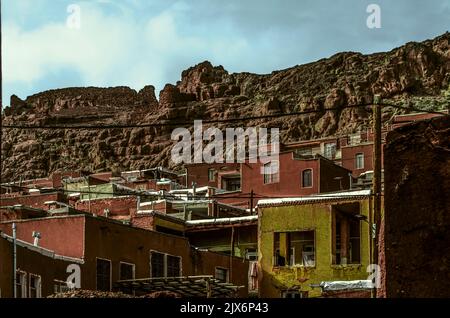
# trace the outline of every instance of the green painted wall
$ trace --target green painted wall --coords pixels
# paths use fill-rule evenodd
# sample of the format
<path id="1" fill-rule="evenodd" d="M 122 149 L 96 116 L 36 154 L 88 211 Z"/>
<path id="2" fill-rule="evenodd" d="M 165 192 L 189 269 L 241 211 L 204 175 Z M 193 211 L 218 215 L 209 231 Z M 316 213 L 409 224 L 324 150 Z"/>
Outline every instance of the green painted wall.
<path id="1" fill-rule="evenodd" d="M 79 192 L 82 187 L 86 187 L 88 184 L 87 180 L 85 179 L 81 180 L 76 182 L 64 183 L 64 189 L 70 191 L 68 194 L 75 192 Z"/>
<path id="2" fill-rule="evenodd" d="M 94 193 L 83 193 L 80 195 L 80 199 L 82 200 L 102 198 L 110 198 L 115 196 L 116 191 L 116 187 L 114 184 L 110 183 L 104 183 L 106 184 L 101 184 L 81 187 L 81 191 L 85 192 L 90 191 Z"/>
<path id="3" fill-rule="evenodd" d="M 322 281 L 367 279 L 366 269 L 369 264 L 370 256 L 370 240 L 368 223 L 361 221 L 361 264 L 337 265 L 332 264 L 332 212 L 331 204 L 309 204 L 278 207 L 261 208 L 259 212 L 259 233 L 258 242 L 260 267 L 262 271 L 262 276 L 259 289 L 260 297 L 280 297 L 282 289 L 300 286 L 300 291 L 309 291 L 309 297 L 316 297 L 321 295 L 321 288 L 311 288 L 310 284 L 318 284 Z M 307 267 L 299 265 L 291 267 L 273 267 L 274 232 L 302 231 L 305 230 L 315 230 L 315 267 Z M 369 216 L 369 199 L 360 201 L 360 214 Z"/>

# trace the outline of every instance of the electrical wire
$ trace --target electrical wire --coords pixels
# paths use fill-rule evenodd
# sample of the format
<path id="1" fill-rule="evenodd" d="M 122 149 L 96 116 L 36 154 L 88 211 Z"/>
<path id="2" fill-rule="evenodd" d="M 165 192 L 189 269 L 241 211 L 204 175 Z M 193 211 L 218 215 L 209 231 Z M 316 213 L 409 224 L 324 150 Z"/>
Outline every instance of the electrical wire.
<path id="1" fill-rule="evenodd" d="M 163 192 L 160 194 L 138 193 L 132 191 L 112 192 L 91 191 L 71 190 L 54 188 L 52 192 L 45 192 L 42 194 L 50 194 L 60 192 L 67 193 L 71 193 L 92 195 L 96 195 L 115 196 L 118 198 L 125 196 L 132 196 L 144 198 L 151 197 L 159 197 L 163 199 L 177 199 L 177 194 L 167 194 Z M 198 200 L 203 199 L 203 200 L 212 199 L 275 199 L 288 198 L 309 197 L 300 194 L 298 195 L 285 195 L 281 196 L 263 195 L 255 193 L 252 197 L 249 193 L 242 193 L 242 195 L 226 196 L 226 193 L 221 194 L 209 196 L 201 196 L 197 195 L 195 196 L 191 195 L 186 197 Z M 312 196 L 318 196 L 322 195 L 323 197 L 331 199 L 338 198 L 342 198 L 342 196 L 337 195 L 333 197 L 333 193 L 320 193 Z M 22 186 L 15 186 L 24 190 L 29 190 L 34 188 L 30 188 Z M 110 199 L 111 197 L 101 197 L 97 198 L 91 198 L 91 200 L 96 199 Z M 18 197 L 2 197 L 2 200 L 13 199 Z M 185 195 L 178 195 L 178 199 L 179 197 Z M 178 190 L 184 190 L 183 188 Z M 374 196 L 371 193 L 370 196 Z M 189 203 L 189 200 L 185 201 Z"/>
<path id="2" fill-rule="evenodd" d="M 194 122 L 181 122 L 177 121 L 171 122 L 167 121 L 167 122 L 140 124 L 92 125 L 15 125 L 17 124 L 9 125 L 3 125 L 3 129 L 91 129 L 95 130 L 100 129 L 125 129 L 140 128 L 163 127 L 183 126 L 192 125 Z M 279 118 L 291 116 L 310 115 L 308 114 L 323 113 L 329 111 L 340 111 L 349 108 L 373 107 L 374 103 L 368 103 L 364 104 L 350 105 L 339 107 L 329 108 L 318 110 L 312 110 L 297 112 L 269 114 L 257 116 L 234 118 L 202 120 L 202 124 L 204 124 L 238 122 L 274 118 Z M 393 107 L 393 108 L 439 115 L 449 115 L 445 113 L 419 109 L 411 106 L 407 107 L 386 103 L 379 103 L 378 105 L 385 107 Z"/>

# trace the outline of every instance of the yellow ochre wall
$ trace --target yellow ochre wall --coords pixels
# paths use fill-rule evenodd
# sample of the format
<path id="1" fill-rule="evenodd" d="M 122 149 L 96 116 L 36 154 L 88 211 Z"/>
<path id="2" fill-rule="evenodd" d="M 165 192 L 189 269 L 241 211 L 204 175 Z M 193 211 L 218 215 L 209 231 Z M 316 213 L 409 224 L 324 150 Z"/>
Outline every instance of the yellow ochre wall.
<path id="1" fill-rule="evenodd" d="M 322 281 L 367 279 L 370 274 L 365 271 L 370 262 L 370 240 L 368 223 L 361 221 L 361 264 L 337 265 L 332 265 L 332 203 L 319 203 L 310 204 L 259 208 L 259 223 L 258 246 L 260 273 L 259 297 L 281 297 L 281 290 L 300 285 L 300 291 L 309 291 L 308 297 L 315 297 L 320 296 L 322 290 L 318 287 L 311 289 L 310 284 L 318 285 Z M 299 265 L 292 267 L 276 267 L 272 266 L 273 258 L 274 232 L 302 231 L 305 230 L 315 230 L 315 267 L 304 267 Z M 338 202 L 333 204 L 360 202 L 360 214 L 366 215 L 369 220 L 369 199 Z"/>

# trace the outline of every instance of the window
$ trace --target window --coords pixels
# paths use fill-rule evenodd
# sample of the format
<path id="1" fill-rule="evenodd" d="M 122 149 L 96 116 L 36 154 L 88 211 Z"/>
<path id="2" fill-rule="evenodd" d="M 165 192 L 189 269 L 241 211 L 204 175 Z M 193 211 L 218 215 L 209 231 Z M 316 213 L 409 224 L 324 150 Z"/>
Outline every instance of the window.
<path id="1" fill-rule="evenodd" d="M 110 291 L 111 289 L 111 262 L 110 260 L 102 259 L 97 258 L 96 269 L 96 278 L 97 290 L 104 291 Z"/>
<path id="2" fill-rule="evenodd" d="M 181 257 L 160 253 L 155 251 L 151 251 L 150 255 L 151 261 L 151 269 L 152 277 L 179 277 L 182 275 L 181 270 Z"/>
<path id="3" fill-rule="evenodd" d="M 276 183 L 279 182 L 279 171 L 278 167 L 279 165 L 278 161 L 273 161 L 268 163 L 264 164 L 263 168 L 264 176 L 264 184 Z"/>
<path id="4" fill-rule="evenodd" d="M 216 267 L 215 270 L 215 278 L 221 281 L 222 282 L 228 282 L 228 269 L 219 267 Z"/>
<path id="5" fill-rule="evenodd" d="M 302 187 L 305 188 L 312 187 L 312 169 L 307 169 L 302 171 Z"/>
<path id="6" fill-rule="evenodd" d="M 120 269 L 119 280 L 130 280 L 135 278 L 135 265 L 130 263 L 120 262 Z"/>
<path id="7" fill-rule="evenodd" d="M 308 292 L 306 291 L 294 291 L 290 290 L 292 291 L 283 291 L 282 294 L 282 298 L 308 298 Z"/>
<path id="8" fill-rule="evenodd" d="M 349 248 L 349 263 L 354 264 L 359 264 L 360 262 L 360 248 L 361 250 L 360 241 L 360 221 L 355 219 L 351 219 L 350 222 Z"/>
<path id="9" fill-rule="evenodd" d="M 165 276 L 165 272 L 164 265 L 165 254 L 151 251 L 151 269 L 152 277 L 163 277 Z"/>
<path id="10" fill-rule="evenodd" d="M 29 298 L 41 298 L 41 277 L 37 275 L 31 274 L 29 274 Z"/>
<path id="11" fill-rule="evenodd" d="M 356 163 L 355 168 L 358 169 L 363 169 L 364 167 L 364 154 L 362 153 L 357 153 L 355 159 Z"/>
<path id="12" fill-rule="evenodd" d="M 70 289 L 67 284 L 67 282 L 62 281 L 58 280 L 54 280 L 54 293 L 63 293 L 69 291 Z"/>
<path id="13" fill-rule="evenodd" d="M 215 181 L 215 169 L 210 168 L 209 170 L 208 168 L 208 181 Z"/>
<path id="14" fill-rule="evenodd" d="M 349 145 L 356 145 L 361 143 L 361 134 L 359 133 L 355 133 L 357 134 L 353 134 L 349 136 Z"/>
<path id="15" fill-rule="evenodd" d="M 16 284 L 15 289 L 16 287 L 16 292 L 17 298 L 26 298 L 27 296 L 27 286 L 26 273 L 21 271 L 18 271 L 16 274 Z"/>
<path id="16" fill-rule="evenodd" d="M 179 277 L 180 275 L 180 263 L 181 258 L 176 256 L 168 255 L 167 256 L 167 272 L 166 276 L 169 277 Z"/>
<path id="17" fill-rule="evenodd" d="M 361 260 L 361 221 L 354 216 L 360 213 L 360 209 L 358 203 L 349 203 L 347 204 L 341 204 L 333 206 L 333 264 L 339 264 L 343 265 L 352 264 L 360 264 Z"/>
<path id="18" fill-rule="evenodd" d="M 228 191 L 235 191 L 240 190 L 241 186 L 240 177 L 237 177 L 233 178 L 223 178 L 222 181 L 222 189 L 224 189 Z"/>
<path id="19" fill-rule="evenodd" d="M 274 266 L 292 266 L 296 265 L 307 266 L 315 266 L 315 254 L 314 231 L 298 231 L 294 232 L 280 232 L 274 233 Z"/>
<path id="20" fill-rule="evenodd" d="M 257 251 L 256 249 L 246 249 L 246 251 L 245 258 L 250 261 L 256 261 L 258 260 L 258 256 Z"/>
<path id="21" fill-rule="evenodd" d="M 324 156 L 329 159 L 334 159 L 336 154 L 336 143 L 326 143 L 325 146 L 324 152 Z"/>
<path id="22" fill-rule="evenodd" d="M 307 147 L 303 148 L 295 150 L 296 155 L 298 155 L 300 157 L 308 157 L 312 156 L 312 148 L 310 147 Z"/>

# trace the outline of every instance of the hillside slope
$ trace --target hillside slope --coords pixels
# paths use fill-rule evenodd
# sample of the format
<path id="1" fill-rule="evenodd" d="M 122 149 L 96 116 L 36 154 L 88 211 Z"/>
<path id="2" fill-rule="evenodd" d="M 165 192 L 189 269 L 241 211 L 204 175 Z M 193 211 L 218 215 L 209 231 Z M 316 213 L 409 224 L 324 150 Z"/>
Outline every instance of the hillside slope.
<path id="1" fill-rule="evenodd" d="M 156 100 L 154 86 L 148 86 L 138 92 L 127 87 L 101 88 L 66 88 L 39 93 L 22 100 L 12 95 L 10 106 L 4 109 L 3 125 L 50 125 L 54 124 L 87 125 L 156 123 L 167 122 L 170 126 L 158 128 L 138 128 L 94 130 L 74 129 L 57 130 L 53 129 L 35 130 L 4 129 L 2 141 L 2 181 L 8 181 L 46 176 L 55 171 L 68 170 L 84 170 L 93 172 L 121 169 L 138 169 L 159 165 L 173 167 L 170 157 L 171 144 L 170 135 L 177 122 L 191 122 L 195 119 L 222 119 L 292 112 L 315 109 L 319 112 L 309 115 L 284 117 L 233 123 L 232 127 L 260 126 L 265 127 L 280 127 L 283 141 L 295 141 L 351 132 L 370 123 L 370 113 L 364 108 L 338 109 L 346 105 L 371 103 L 374 94 L 380 94 L 383 99 L 401 105 L 412 104 L 425 109 L 440 109 L 448 106 L 450 75 L 450 32 L 436 38 L 419 43 L 408 43 L 389 52 L 366 55 L 350 52 L 339 53 L 329 58 L 264 75 L 245 73 L 230 74 L 221 66 L 214 67 L 210 62 L 203 62 L 182 72 L 181 79 L 176 85 L 167 84 Z M 388 119 L 398 110 L 384 108 L 383 119 Z M 327 107 L 336 110 L 326 111 Z"/>

